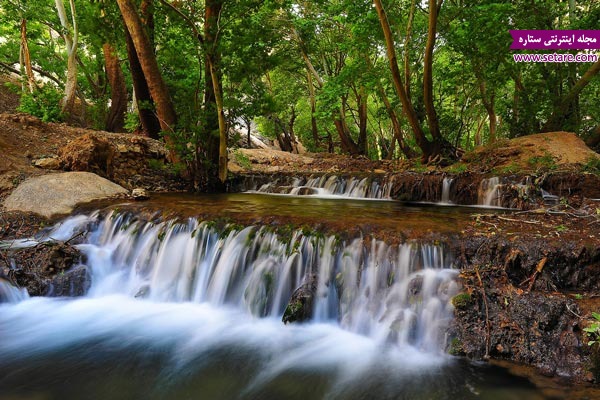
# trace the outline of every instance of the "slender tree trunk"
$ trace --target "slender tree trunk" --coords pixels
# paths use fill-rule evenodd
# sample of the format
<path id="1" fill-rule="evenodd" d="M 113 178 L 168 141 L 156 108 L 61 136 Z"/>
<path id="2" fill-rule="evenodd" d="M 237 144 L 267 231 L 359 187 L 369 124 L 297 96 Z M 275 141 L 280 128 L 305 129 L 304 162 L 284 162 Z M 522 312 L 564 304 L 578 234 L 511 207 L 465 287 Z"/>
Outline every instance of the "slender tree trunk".
<path id="1" fill-rule="evenodd" d="M 350 131 L 347 125 L 346 120 L 346 110 L 345 106 L 346 102 L 345 99 L 342 99 L 342 104 L 340 107 L 339 115 L 334 115 L 334 125 L 337 131 L 340 138 L 340 144 L 343 151 L 348 154 L 352 155 L 356 155 L 360 154 L 359 150 L 356 144 L 352 139 L 350 135 Z"/>
<path id="2" fill-rule="evenodd" d="M 423 77 L 423 99 L 430 133 L 435 141 L 442 141 L 438 117 L 435 109 L 433 93 L 433 79 L 432 75 L 433 65 L 433 52 L 435 45 L 437 30 L 437 22 L 438 14 L 442 4 L 443 0 L 429 0 L 428 32 L 424 58 Z"/>
<path id="3" fill-rule="evenodd" d="M 424 159 L 428 159 L 432 154 L 432 148 L 431 144 L 427 139 L 424 132 L 421 127 L 413 105 L 408 97 L 404 86 L 402 80 L 398 66 L 393 36 L 386 13 L 382 5 L 381 0 L 373 0 L 374 4 L 376 8 L 382 29 L 385 37 L 387 54 L 395 90 L 402 104 L 404 113 L 412 130 L 417 144 L 422 151 Z"/>
<path id="4" fill-rule="evenodd" d="M 404 63 L 405 89 L 408 99 L 412 98 L 411 97 L 410 80 L 411 82 L 410 63 L 410 58 L 409 45 L 411 40 L 412 34 L 414 17 L 416 5 L 416 0 L 412 0 L 408 18 L 406 36 L 404 41 L 404 45 L 403 49 L 404 53 Z"/>
<path id="5" fill-rule="evenodd" d="M 496 140 L 497 118 L 495 111 L 495 94 L 492 89 L 492 93 L 489 93 L 485 82 L 481 76 L 477 77 L 478 82 L 483 105 L 486 110 L 488 114 L 489 122 L 489 135 L 488 142 L 493 144 Z"/>
<path id="6" fill-rule="evenodd" d="M 78 28 L 74 0 L 69 0 L 71 15 L 71 21 L 68 19 L 63 0 L 54 0 L 61 25 L 64 30 L 63 37 L 65 41 L 67 56 L 67 73 L 65 85 L 65 93 L 61 105 L 63 113 L 68 115 L 72 115 L 74 110 L 77 91 L 77 69 L 76 52 L 78 44 L 78 37 L 79 33 Z"/>
<path id="7" fill-rule="evenodd" d="M 600 125 L 598 125 L 586 141 L 586 144 L 591 148 L 598 152 L 599 152 L 600 148 Z"/>
<path id="8" fill-rule="evenodd" d="M 129 67 L 132 79 L 135 96 L 135 102 L 142 130 L 146 136 L 155 139 L 159 139 L 159 133 L 161 129 L 159 121 L 154 111 L 154 104 L 142 69 L 130 34 L 125 27 L 125 36 L 127 47 L 127 51 L 129 63 Z"/>
<path id="9" fill-rule="evenodd" d="M 127 108 L 127 91 L 123 72 L 114 48 L 110 43 L 103 44 L 103 51 L 105 62 L 105 66 L 111 92 L 111 104 L 107 117 L 105 129 L 110 132 L 124 132 L 124 127 L 125 115 Z"/>
<path id="10" fill-rule="evenodd" d="M 311 72 L 307 69 L 307 78 L 309 93 L 309 97 L 311 109 L 311 130 L 314 143 L 317 148 L 320 144 L 320 140 L 317 123 L 316 116 L 316 101 L 315 90 L 312 76 Z"/>
<path id="11" fill-rule="evenodd" d="M 165 83 L 160 72 L 154 52 L 148 37 L 145 32 L 142 22 L 135 8 L 130 0 L 116 0 L 121 11 L 126 27 L 130 34 L 151 95 L 156 105 L 157 114 L 162 131 L 168 133 L 165 137 L 168 144 L 173 145 L 172 140 L 169 134 L 173 133 L 177 120 L 173 104 L 170 97 Z M 172 161 L 177 162 L 178 158 L 174 150 L 171 150 L 170 155 Z"/>
<path id="12" fill-rule="evenodd" d="M 359 90 L 359 94 L 357 97 L 358 108 L 359 126 L 359 134 L 357 146 L 359 154 L 368 155 L 367 129 L 368 119 L 368 95 L 364 86 L 361 86 Z"/>
<path id="13" fill-rule="evenodd" d="M 575 84 L 567 94 L 563 96 L 559 103 L 554 109 L 550 117 L 542 129 L 542 131 L 554 131 L 563 129 L 563 125 L 569 118 L 576 108 L 576 104 L 580 94 L 583 90 L 600 71 L 600 59 L 597 62 L 593 64 Z"/>
<path id="14" fill-rule="evenodd" d="M 220 70 L 218 66 L 220 62 L 220 56 L 218 48 L 219 38 L 219 20 L 223 4 L 223 0 L 206 0 L 205 5 L 204 36 L 203 40 L 205 55 L 205 96 L 204 100 L 206 124 L 206 131 L 208 135 L 207 145 L 209 156 L 213 164 L 218 166 L 218 177 L 221 182 L 225 182 L 227 175 L 227 129 L 223 106 L 221 75 Z"/>
<path id="15" fill-rule="evenodd" d="M 21 35 L 21 53 L 20 51 L 22 62 L 21 60 L 21 65 L 25 72 L 28 90 L 30 93 L 34 91 L 36 87 L 35 78 L 32 67 L 30 53 L 28 45 L 27 34 L 27 23 L 26 19 L 22 19 L 20 27 Z"/>
<path id="16" fill-rule="evenodd" d="M 219 74 L 210 58 L 209 59 L 210 73 L 213 86 L 218 116 L 219 136 L 218 159 L 218 176 L 222 184 L 227 180 L 227 165 L 228 161 L 227 146 L 228 137 L 227 136 L 227 126 L 224 112 L 223 99 Z"/>

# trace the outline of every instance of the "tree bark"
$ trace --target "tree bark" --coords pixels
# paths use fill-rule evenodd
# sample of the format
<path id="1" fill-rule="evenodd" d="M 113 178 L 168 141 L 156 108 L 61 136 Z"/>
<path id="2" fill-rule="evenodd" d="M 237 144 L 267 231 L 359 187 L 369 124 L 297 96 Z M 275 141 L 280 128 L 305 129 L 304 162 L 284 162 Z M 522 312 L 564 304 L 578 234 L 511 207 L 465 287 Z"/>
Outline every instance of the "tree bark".
<path id="1" fill-rule="evenodd" d="M 315 117 L 316 111 L 316 101 L 315 90 L 312 76 L 311 72 L 307 69 L 307 79 L 309 92 L 309 96 L 311 109 L 311 130 L 314 143 L 317 148 L 320 144 L 320 140 L 317 123 L 316 116 Z"/>
<path id="2" fill-rule="evenodd" d="M 65 85 L 64 96 L 61 104 L 62 112 L 67 115 L 72 115 L 74 110 L 77 88 L 77 69 L 76 52 L 78 44 L 78 38 L 79 32 L 76 17 L 76 12 L 74 0 L 69 0 L 71 15 L 71 22 L 69 22 L 64 5 L 63 0 L 54 0 L 61 25 L 65 32 L 62 35 L 64 39 L 67 53 L 67 73 Z"/>
<path id="3" fill-rule="evenodd" d="M 435 108 L 433 94 L 433 52 L 435 45 L 437 30 L 437 19 L 443 0 L 429 0 L 428 32 L 424 58 L 423 77 L 423 99 L 430 133 L 435 142 L 442 140 L 437 114 Z"/>
<path id="4" fill-rule="evenodd" d="M 31 94 L 36 88 L 35 78 L 32 67 L 30 53 L 28 45 L 27 34 L 27 20 L 22 18 L 20 27 L 21 37 L 21 56 L 22 60 L 21 65 L 24 69 L 26 76 L 28 90 Z"/>
<path id="5" fill-rule="evenodd" d="M 111 105 L 107 116 L 105 129 L 110 132 L 124 132 L 125 114 L 127 110 L 127 91 L 123 72 L 114 48 L 110 43 L 103 44 L 103 51 L 105 62 L 105 66 L 111 92 Z"/>
<path id="6" fill-rule="evenodd" d="M 563 96 L 557 107 L 555 107 L 550 117 L 542 129 L 544 132 L 561 130 L 565 122 L 573 111 L 574 109 L 574 105 L 578 100 L 580 94 L 583 90 L 600 71 L 600 59 L 597 62 L 593 64 L 575 84 L 567 94 Z"/>
<path id="7" fill-rule="evenodd" d="M 221 13 L 223 4 L 223 0 L 205 0 L 204 42 L 206 59 L 205 64 L 212 83 L 212 94 L 207 86 L 208 100 L 205 96 L 205 104 L 208 108 L 216 106 L 218 133 L 218 144 L 217 151 L 212 151 L 218 162 L 218 177 L 222 184 L 227 180 L 227 164 L 228 160 L 227 147 L 228 138 L 227 131 L 227 126 L 224 112 L 221 79 L 221 72 L 219 67 L 220 59 L 220 54 L 218 49 L 219 41 L 219 20 Z M 210 135 L 211 140 L 215 141 L 215 135 Z"/>
<path id="8" fill-rule="evenodd" d="M 361 86 L 359 90 L 359 94 L 357 97 L 358 110 L 359 122 L 359 133 L 357 147 L 359 154 L 368 155 L 367 129 L 368 119 L 368 95 L 364 86 Z"/>
<path id="9" fill-rule="evenodd" d="M 127 52 L 129 63 L 129 67 L 132 79 L 135 96 L 135 102 L 142 129 L 145 135 L 156 140 L 160 138 L 159 134 L 161 130 L 159 121 L 154 111 L 154 104 L 141 66 L 137 55 L 133 41 L 126 27 L 125 28 L 125 38 L 127 46 Z"/>
<path id="10" fill-rule="evenodd" d="M 481 77 L 478 77 L 478 82 L 483 104 L 488 114 L 489 122 L 489 135 L 488 142 L 493 144 L 496 140 L 497 118 L 495 111 L 495 93 L 489 94 L 487 88 L 486 84 Z"/>
<path id="11" fill-rule="evenodd" d="M 412 34 L 413 24 L 416 5 L 416 0 L 412 0 L 408 18 L 406 36 L 404 41 L 404 45 L 403 49 L 404 53 L 404 61 L 405 89 L 408 99 L 412 98 L 411 97 L 410 80 L 411 82 L 410 63 L 410 58 L 409 45 L 411 40 Z"/>
<path id="12" fill-rule="evenodd" d="M 163 131 L 167 133 L 166 139 L 168 143 L 172 141 L 168 133 L 173 133 L 177 120 L 173 104 L 170 97 L 165 83 L 160 72 L 154 52 L 149 39 L 144 30 L 142 22 L 135 8 L 130 0 L 116 0 L 121 11 L 126 27 L 130 34 L 147 84 L 151 95 L 156 105 L 156 110 L 162 132 Z M 176 156 L 172 151 L 171 157 Z"/>
<path id="13" fill-rule="evenodd" d="M 413 105 L 408 97 L 404 86 L 402 80 L 398 66 L 393 36 L 386 13 L 382 5 L 381 0 L 373 0 L 385 38 L 387 55 L 395 89 L 397 94 L 401 101 L 404 113 L 412 129 L 416 142 L 423 154 L 423 159 L 428 159 L 432 154 L 432 147 L 420 125 Z"/>

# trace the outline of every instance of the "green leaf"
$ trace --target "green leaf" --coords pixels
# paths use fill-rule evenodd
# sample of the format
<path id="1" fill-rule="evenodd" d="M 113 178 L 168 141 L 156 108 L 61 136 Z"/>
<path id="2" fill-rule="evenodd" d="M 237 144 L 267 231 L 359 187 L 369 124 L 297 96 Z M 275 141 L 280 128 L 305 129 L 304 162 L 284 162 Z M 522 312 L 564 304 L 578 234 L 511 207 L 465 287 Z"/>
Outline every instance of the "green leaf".
<path id="1" fill-rule="evenodd" d="M 600 321 L 600 313 L 592 312 L 592 315 L 596 320 Z"/>

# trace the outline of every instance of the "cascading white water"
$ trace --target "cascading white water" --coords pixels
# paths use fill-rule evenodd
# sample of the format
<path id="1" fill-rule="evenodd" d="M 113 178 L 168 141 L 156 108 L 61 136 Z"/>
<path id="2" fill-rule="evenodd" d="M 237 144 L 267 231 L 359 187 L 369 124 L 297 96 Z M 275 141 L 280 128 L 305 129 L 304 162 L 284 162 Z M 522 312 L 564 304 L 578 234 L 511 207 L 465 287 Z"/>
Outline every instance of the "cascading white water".
<path id="1" fill-rule="evenodd" d="M 29 298 L 27 291 L 23 288 L 18 288 L 14 286 L 10 283 L 0 278 L 0 303 L 16 303 Z"/>
<path id="2" fill-rule="evenodd" d="M 357 198 L 380 199 L 390 199 L 391 184 L 387 182 L 382 185 L 376 179 L 353 177 L 343 177 L 335 175 L 323 175 L 306 179 L 302 178 L 296 178 L 288 185 L 281 185 L 276 182 L 265 184 L 254 190 L 254 192 L 265 193 L 272 193 L 296 195 L 306 195 L 330 198 Z"/>
<path id="3" fill-rule="evenodd" d="M 396 371 L 438 365 L 446 359 L 441 354 L 445 329 L 452 317 L 451 298 L 457 293 L 456 270 L 450 268 L 442 247 L 422 244 L 389 245 L 374 239 L 356 239 L 343 244 L 333 236 L 326 237 L 293 231 L 283 238 L 265 227 L 224 227 L 218 230 L 213 224 L 189 220 L 185 223 L 167 222 L 154 224 L 138 221 L 132 215 L 113 213 L 101 218 L 97 215 L 70 218 L 48 235 L 56 240 L 67 240 L 80 230 L 90 230 L 84 242 L 76 246 L 87 255 L 93 283 L 86 298 L 64 300 L 36 298 L 0 306 L 0 371 L 21 358 L 56 352 L 66 347 L 86 345 L 97 351 L 97 343 L 127 352 L 137 349 L 168 351 L 170 363 L 177 370 L 228 349 L 243 349 L 242 354 L 257 352 L 253 360 L 260 368 L 240 390 L 252 392 L 288 371 L 325 368 L 337 371 L 336 383 L 328 390 L 337 391 L 347 387 L 353 379 L 379 367 Z M 282 325 L 281 318 L 292 294 L 311 273 L 319 276 L 312 321 L 305 324 Z"/>
<path id="4" fill-rule="evenodd" d="M 498 177 L 493 177 L 488 179 L 483 179 L 480 184 L 478 192 L 478 204 L 481 205 L 493 207 L 502 207 L 502 191 L 501 193 L 502 185 Z"/>
<path id="5" fill-rule="evenodd" d="M 441 203 L 444 204 L 452 204 L 451 197 L 451 190 L 454 179 L 452 178 L 444 177 L 443 181 L 442 190 L 442 194 Z"/>

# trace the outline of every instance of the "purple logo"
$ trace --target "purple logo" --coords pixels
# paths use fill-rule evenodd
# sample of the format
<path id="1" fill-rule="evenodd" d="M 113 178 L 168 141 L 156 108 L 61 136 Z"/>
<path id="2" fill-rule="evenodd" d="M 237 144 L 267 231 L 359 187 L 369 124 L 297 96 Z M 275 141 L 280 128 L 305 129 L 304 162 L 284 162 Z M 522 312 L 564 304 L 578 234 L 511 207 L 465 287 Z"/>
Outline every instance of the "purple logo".
<path id="1" fill-rule="evenodd" d="M 513 40 L 510 49 L 532 50 L 545 49 L 562 49 L 566 50 L 575 49 L 600 49 L 600 30 L 509 30 Z"/>

